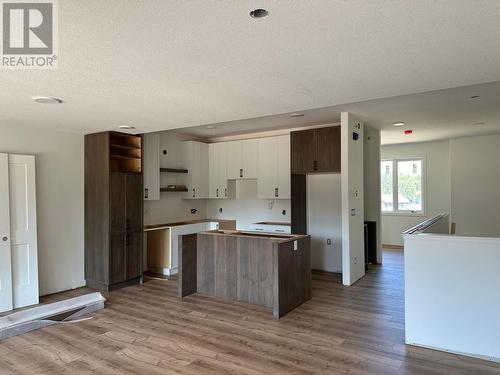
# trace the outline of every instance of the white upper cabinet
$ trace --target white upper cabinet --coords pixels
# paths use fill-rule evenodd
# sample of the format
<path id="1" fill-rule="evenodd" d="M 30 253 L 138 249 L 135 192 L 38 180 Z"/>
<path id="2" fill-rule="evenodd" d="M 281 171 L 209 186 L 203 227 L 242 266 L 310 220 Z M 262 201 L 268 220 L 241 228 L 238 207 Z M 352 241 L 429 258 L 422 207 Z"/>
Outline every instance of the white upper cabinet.
<path id="1" fill-rule="evenodd" d="M 228 197 L 227 174 L 227 143 L 213 143 L 208 145 L 209 153 L 209 198 L 220 198 L 224 199 Z"/>
<path id="2" fill-rule="evenodd" d="M 188 171 L 186 185 L 188 191 L 186 194 L 186 199 L 199 199 L 208 198 L 209 194 L 209 155 L 208 144 L 200 142 L 190 141 L 186 141 L 183 145 L 184 158 Z"/>
<path id="3" fill-rule="evenodd" d="M 235 141 L 227 142 L 227 179 L 256 179 L 258 172 L 258 139 L 251 139 L 249 140 Z"/>
<path id="4" fill-rule="evenodd" d="M 258 198 L 265 199 L 290 199 L 290 137 L 288 135 L 276 137 L 264 138 L 258 140 L 258 178 L 257 182 L 258 192 Z"/>
<path id="5" fill-rule="evenodd" d="M 144 159 L 143 172 L 143 181 L 144 187 L 143 196 L 145 200 L 160 200 L 160 135 L 157 133 L 148 133 L 143 135 L 143 155 Z"/>

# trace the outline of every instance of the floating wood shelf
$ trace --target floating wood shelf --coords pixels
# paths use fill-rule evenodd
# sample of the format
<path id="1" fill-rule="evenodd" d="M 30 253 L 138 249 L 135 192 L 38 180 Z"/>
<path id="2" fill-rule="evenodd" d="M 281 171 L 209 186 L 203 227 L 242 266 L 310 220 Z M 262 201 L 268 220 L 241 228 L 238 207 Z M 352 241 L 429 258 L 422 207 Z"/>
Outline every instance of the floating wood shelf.
<path id="1" fill-rule="evenodd" d="M 188 170 L 186 169 L 168 168 L 160 168 L 160 172 L 177 173 L 188 173 Z"/>
<path id="2" fill-rule="evenodd" d="M 116 155 L 113 154 L 109 156 L 111 157 L 109 158 L 113 159 L 117 159 L 134 160 L 139 160 L 142 158 L 140 157 L 134 156 Z"/>
<path id="3" fill-rule="evenodd" d="M 118 149 L 135 150 L 140 150 L 141 148 L 142 147 L 129 145 L 115 144 L 110 144 L 110 147 Z"/>
<path id="4" fill-rule="evenodd" d="M 189 190 L 185 187 L 179 187 L 173 188 L 163 187 L 165 188 L 160 188 L 160 192 L 186 192 Z"/>

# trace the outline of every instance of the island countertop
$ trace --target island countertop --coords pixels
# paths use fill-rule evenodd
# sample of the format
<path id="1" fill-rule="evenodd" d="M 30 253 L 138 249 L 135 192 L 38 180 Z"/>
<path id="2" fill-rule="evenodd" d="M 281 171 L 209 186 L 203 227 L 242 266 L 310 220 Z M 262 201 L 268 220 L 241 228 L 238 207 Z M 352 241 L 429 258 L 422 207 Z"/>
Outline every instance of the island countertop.
<path id="1" fill-rule="evenodd" d="M 273 232 L 252 231 L 240 230 L 213 230 L 201 232 L 200 233 L 209 235 L 220 236 L 230 236 L 252 238 L 270 239 L 276 242 L 284 242 L 293 241 L 309 237 L 309 235 L 297 234 L 281 234 Z"/>

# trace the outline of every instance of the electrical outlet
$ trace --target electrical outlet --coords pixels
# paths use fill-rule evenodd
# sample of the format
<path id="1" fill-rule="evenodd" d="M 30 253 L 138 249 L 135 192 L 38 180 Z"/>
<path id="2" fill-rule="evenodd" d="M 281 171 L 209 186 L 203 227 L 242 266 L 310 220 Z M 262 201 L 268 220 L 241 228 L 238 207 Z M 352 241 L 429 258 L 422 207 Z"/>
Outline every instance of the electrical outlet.
<path id="1" fill-rule="evenodd" d="M 352 208 L 354 209 L 351 209 L 351 216 L 356 216 L 356 209 Z"/>
<path id="2" fill-rule="evenodd" d="M 331 239 L 327 239 L 326 241 L 327 245 L 332 245 L 332 240 Z"/>
<path id="3" fill-rule="evenodd" d="M 221 209 L 220 207 L 218 211 L 220 212 L 218 213 L 220 213 L 224 212 L 223 211 L 222 207 Z"/>
<path id="4" fill-rule="evenodd" d="M 286 215 L 286 210 L 284 210 L 286 209 L 282 210 L 282 215 Z"/>

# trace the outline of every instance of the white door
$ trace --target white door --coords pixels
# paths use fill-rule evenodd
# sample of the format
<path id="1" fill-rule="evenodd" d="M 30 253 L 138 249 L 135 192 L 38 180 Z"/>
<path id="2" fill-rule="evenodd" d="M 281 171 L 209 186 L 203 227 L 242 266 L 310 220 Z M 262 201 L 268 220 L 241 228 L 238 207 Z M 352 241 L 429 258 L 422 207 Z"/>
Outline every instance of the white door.
<path id="1" fill-rule="evenodd" d="M 242 177 L 246 179 L 256 179 L 258 172 L 258 139 L 251 139 L 242 141 L 241 148 L 241 161 Z"/>
<path id="2" fill-rule="evenodd" d="M 11 264 L 10 231 L 9 198 L 9 188 L 8 155 L 6 154 L 0 153 L 0 312 L 12 310 L 13 306 L 12 287 Z"/>
<path id="3" fill-rule="evenodd" d="M 30 155 L 9 155 L 9 184 L 11 261 L 12 279 L 13 308 L 17 308 L 39 303 L 37 244 L 36 213 L 35 163 L 35 157 Z"/>
<path id="4" fill-rule="evenodd" d="M 276 190 L 278 187 L 278 143 L 276 137 L 271 137 L 269 138 L 263 138 L 259 140 L 258 157 L 258 177 L 257 182 L 258 198 L 263 199 L 276 199 Z"/>
<path id="5" fill-rule="evenodd" d="M 278 197 L 281 199 L 290 199 L 291 195 L 290 190 L 291 192 L 290 186 L 291 184 L 290 179 L 291 175 L 290 158 L 290 135 L 282 136 L 277 138 L 278 147 Z"/>

